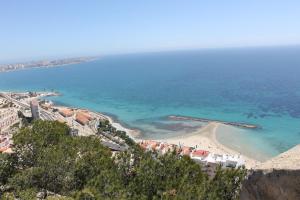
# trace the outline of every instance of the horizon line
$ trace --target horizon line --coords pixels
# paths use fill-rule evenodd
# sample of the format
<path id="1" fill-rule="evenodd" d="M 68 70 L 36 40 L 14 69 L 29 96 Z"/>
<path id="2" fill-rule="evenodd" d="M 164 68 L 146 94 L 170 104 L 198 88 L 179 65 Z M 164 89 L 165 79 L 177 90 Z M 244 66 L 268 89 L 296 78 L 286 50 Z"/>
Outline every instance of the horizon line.
<path id="1" fill-rule="evenodd" d="M 298 44 L 286 44 L 266 45 L 254 45 L 238 46 L 218 47 L 207 47 L 187 48 L 169 49 L 155 50 L 135 51 L 130 52 L 110 53 L 95 54 L 76 56 L 44 56 L 47 58 L 35 58 L 31 59 L 29 58 L 19 59 L 21 60 L 19 61 L 7 61 L 3 60 L 2 62 L 0 59 L 0 65 L 5 64 L 12 64 L 23 63 L 39 61 L 50 61 L 54 60 L 67 59 L 85 57 L 83 58 L 92 57 L 99 58 L 109 56 L 115 56 L 141 54 L 162 53 L 173 52 L 188 51 L 219 50 L 224 50 L 229 49 L 227 50 L 240 49 L 245 49 L 266 48 L 283 48 L 296 47 L 300 47 L 300 43 Z"/>

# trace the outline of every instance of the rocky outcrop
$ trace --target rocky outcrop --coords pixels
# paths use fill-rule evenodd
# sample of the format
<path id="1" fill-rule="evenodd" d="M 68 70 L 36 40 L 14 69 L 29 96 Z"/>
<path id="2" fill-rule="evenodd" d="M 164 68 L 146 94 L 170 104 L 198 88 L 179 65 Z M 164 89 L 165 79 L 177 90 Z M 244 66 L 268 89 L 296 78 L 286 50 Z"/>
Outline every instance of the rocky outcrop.
<path id="1" fill-rule="evenodd" d="M 300 145 L 297 145 L 289 150 L 261 164 L 256 166 L 254 170 L 249 172 L 248 178 L 244 181 L 240 197 L 241 200 L 300 200 Z"/>
<path id="2" fill-rule="evenodd" d="M 257 170 L 250 173 L 247 180 L 244 181 L 241 192 L 240 197 L 241 200 L 300 200 L 300 170 L 273 170 L 269 171 L 261 170 Z"/>

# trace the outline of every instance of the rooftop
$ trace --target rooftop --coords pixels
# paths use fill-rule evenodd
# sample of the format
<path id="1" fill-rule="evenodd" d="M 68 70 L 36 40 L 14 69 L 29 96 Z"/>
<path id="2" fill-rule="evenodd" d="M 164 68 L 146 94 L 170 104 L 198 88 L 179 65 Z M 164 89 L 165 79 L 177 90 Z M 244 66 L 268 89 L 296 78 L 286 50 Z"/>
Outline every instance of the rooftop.
<path id="1" fill-rule="evenodd" d="M 59 113 L 65 117 L 69 117 L 73 115 L 74 114 L 73 110 L 65 108 L 64 109 L 60 109 L 59 112 Z"/>
<path id="2" fill-rule="evenodd" d="M 76 121 L 83 125 L 89 124 L 88 123 L 90 120 L 90 118 L 89 118 L 85 115 L 79 112 L 79 113 L 76 114 Z"/>

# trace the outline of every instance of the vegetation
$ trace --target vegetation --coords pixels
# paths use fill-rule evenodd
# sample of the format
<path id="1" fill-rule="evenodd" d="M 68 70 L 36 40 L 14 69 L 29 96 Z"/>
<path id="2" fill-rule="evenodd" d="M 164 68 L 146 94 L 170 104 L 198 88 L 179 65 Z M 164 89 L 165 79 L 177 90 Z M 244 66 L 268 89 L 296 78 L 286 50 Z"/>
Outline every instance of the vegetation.
<path id="1" fill-rule="evenodd" d="M 42 121 L 35 121 L 32 125 L 24 128 L 14 135 L 14 154 L 0 154 L 0 187 L 2 191 L 0 199 L 12 199 L 16 197 L 20 199 L 36 199 L 37 194 L 41 191 L 49 191 L 61 196 L 48 196 L 47 199 L 76 199 L 80 200 L 107 199 L 218 199 L 237 199 L 241 183 L 246 173 L 244 169 L 235 169 L 225 170 L 219 169 L 215 177 L 211 179 L 202 171 L 200 166 L 187 157 L 180 157 L 174 153 L 159 156 L 149 152 L 144 152 L 135 145 L 127 151 L 113 156 L 110 150 L 102 146 L 97 137 L 70 137 L 67 125 L 58 122 Z"/>
<path id="2" fill-rule="evenodd" d="M 28 117 L 24 116 L 24 114 L 20 111 L 18 111 L 18 116 L 21 120 L 21 122 L 22 126 L 26 127 L 27 126 L 33 121 L 32 117 Z"/>
<path id="3" fill-rule="evenodd" d="M 126 144 L 132 148 L 136 149 L 137 147 L 136 143 L 127 135 L 125 131 L 122 131 L 118 130 L 110 124 L 108 120 L 100 120 L 99 123 L 98 127 L 98 131 L 99 133 L 104 132 L 108 132 L 112 137 L 116 136 L 124 140 Z"/>

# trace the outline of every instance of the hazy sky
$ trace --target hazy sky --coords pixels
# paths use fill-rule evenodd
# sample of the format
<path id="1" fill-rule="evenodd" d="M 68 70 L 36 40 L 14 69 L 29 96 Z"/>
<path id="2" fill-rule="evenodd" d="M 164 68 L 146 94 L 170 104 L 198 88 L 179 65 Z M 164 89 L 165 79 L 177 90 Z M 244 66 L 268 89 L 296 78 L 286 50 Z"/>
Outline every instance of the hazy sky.
<path id="1" fill-rule="evenodd" d="M 300 0 L 226 0 L 222 1 L 218 0 L 152 0 L 148 1 L 144 0 L 109 0 L 105 1 L 99 0 L 35 0 L 0 0 L 0 61 L 42 58 L 87 55 L 99 55 L 103 54 L 184 49 L 244 46 L 285 45 L 294 44 L 300 44 Z"/>

